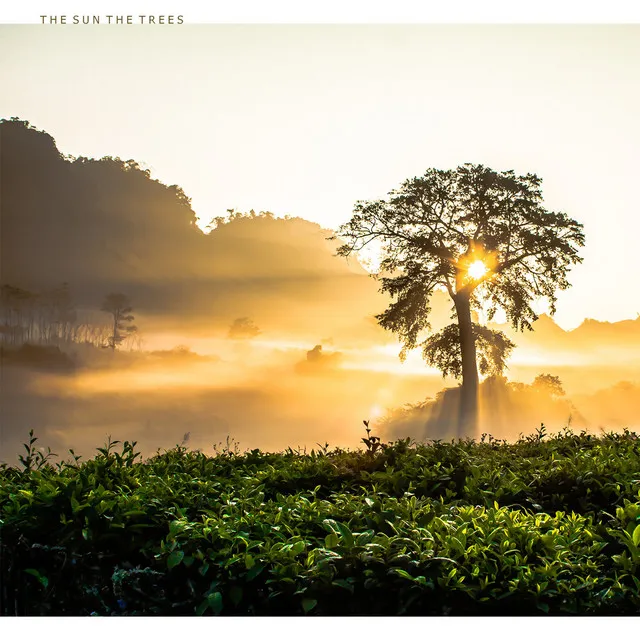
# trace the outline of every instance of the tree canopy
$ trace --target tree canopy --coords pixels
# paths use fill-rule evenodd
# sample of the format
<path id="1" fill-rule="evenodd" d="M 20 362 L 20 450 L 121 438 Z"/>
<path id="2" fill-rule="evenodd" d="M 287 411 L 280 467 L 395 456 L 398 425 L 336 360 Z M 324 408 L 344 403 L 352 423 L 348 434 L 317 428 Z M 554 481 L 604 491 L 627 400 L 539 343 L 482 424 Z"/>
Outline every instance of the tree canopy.
<path id="1" fill-rule="evenodd" d="M 115 350 L 117 346 L 125 340 L 127 336 L 137 331 L 137 327 L 131 323 L 134 319 L 133 310 L 128 296 L 120 293 L 110 293 L 105 298 L 101 307 L 102 312 L 103 311 L 112 315 L 112 332 L 107 342 L 107 347 Z"/>
<path id="2" fill-rule="evenodd" d="M 431 295 L 438 289 L 449 292 L 458 324 L 420 342 L 427 361 L 462 379 L 463 395 L 460 421 L 471 431 L 475 420 L 478 376 L 476 343 L 480 338 L 483 354 L 482 367 L 488 372 L 499 373 L 513 344 L 501 334 L 485 328 L 480 331 L 472 320 L 472 310 L 483 307 L 490 320 L 500 308 L 516 330 L 530 329 L 537 316 L 532 305 L 539 299 L 547 299 L 551 315 L 556 312 L 557 292 L 570 286 L 567 277 L 571 266 L 582 261 L 577 251 L 584 243 L 582 225 L 563 213 L 547 210 L 543 205 L 541 179 L 534 174 L 516 175 L 514 171 L 495 171 L 480 164 L 465 164 L 454 170 L 428 169 L 424 175 L 407 180 L 384 200 L 358 201 L 350 221 L 340 227 L 337 234 L 344 241 L 337 254 L 345 257 L 374 243 L 380 248 L 381 260 L 378 276 L 382 291 L 389 293 L 394 300 L 384 312 L 376 316 L 381 326 L 399 335 L 403 346 L 401 358 L 431 329 L 429 319 Z"/>

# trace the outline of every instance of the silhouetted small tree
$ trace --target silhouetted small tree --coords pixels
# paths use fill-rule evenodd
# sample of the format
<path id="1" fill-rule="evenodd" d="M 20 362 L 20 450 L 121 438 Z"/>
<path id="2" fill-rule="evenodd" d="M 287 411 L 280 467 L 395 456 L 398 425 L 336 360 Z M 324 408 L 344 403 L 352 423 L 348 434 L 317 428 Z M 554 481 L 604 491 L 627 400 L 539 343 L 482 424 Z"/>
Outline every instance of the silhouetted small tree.
<path id="1" fill-rule="evenodd" d="M 112 332 L 107 341 L 106 347 L 115 350 L 118 345 L 129 335 L 138 329 L 135 325 L 130 324 L 134 319 L 133 310 L 129 299 L 126 295 L 119 293 L 112 293 L 106 296 L 100 309 L 112 315 L 113 320 L 112 325 Z"/>
<path id="2" fill-rule="evenodd" d="M 531 385 L 533 389 L 545 392 L 550 395 L 559 396 L 564 396 L 565 392 L 563 388 L 562 383 L 559 377 L 549 374 L 538 374 Z"/>

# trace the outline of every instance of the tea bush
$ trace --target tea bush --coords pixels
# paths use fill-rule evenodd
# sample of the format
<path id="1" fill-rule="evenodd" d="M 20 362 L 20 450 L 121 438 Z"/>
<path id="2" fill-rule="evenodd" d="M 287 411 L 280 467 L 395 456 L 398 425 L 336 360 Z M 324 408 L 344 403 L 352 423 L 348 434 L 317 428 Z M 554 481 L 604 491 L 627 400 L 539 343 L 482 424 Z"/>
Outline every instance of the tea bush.
<path id="1" fill-rule="evenodd" d="M 52 454 L 36 453 L 33 436 L 19 467 L 0 468 L 0 614 L 5 615 L 450 615 L 634 614 L 640 609 L 640 450 L 635 433 L 595 436 L 566 432 L 550 438 L 543 431 L 512 444 L 492 439 L 424 444 L 402 440 L 362 452 L 323 448 L 306 455 L 289 449 L 282 453 L 219 451 L 212 457 L 179 446 L 142 461 L 132 442 L 108 442 L 92 460 L 52 463 Z"/>

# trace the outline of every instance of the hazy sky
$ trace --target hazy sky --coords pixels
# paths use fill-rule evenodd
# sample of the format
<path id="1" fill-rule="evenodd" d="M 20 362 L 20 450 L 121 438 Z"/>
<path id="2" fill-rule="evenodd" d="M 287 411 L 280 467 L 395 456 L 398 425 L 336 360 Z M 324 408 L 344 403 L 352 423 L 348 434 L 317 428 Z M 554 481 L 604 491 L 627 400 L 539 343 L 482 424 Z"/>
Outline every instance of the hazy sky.
<path id="1" fill-rule="evenodd" d="M 422 174 L 428 167 L 453 168 L 465 162 L 478 162 L 499 170 L 536 173 L 542 178 L 547 207 L 563 210 L 586 225 L 585 261 L 569 275 L 574 288 L 561 294 L 556 320 L 567 329 L 576 326 L 585 316 L 609 321 L 635 317 L 640 311 L 637 186 L 640 142 L 640 26 L 462 26 L 184 25 L 177 27 L 0 25 L 0 117 L 17 116 L 52 134 L 63 153 L 94 157 L 108 155 L 133 158 L 150 167 L 155 178 L 184 188 L 203 223 L 231 208 L 265 210 L 302 217 L 332 228 L 347 220 L 356 200 L 382 197 L 408 177 Z"/>

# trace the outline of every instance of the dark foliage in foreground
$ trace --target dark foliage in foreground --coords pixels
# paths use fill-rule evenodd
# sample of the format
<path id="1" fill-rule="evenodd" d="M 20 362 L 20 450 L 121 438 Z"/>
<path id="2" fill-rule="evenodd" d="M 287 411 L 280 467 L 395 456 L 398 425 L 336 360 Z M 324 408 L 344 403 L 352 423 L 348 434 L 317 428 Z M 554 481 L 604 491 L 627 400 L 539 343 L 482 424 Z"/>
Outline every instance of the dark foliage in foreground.
<path id="1" fill-rule="evenodd" d="M 141 462 L 134 443 L 125 442 L 118 453 L 110 442 L 91 460 L 50 464 L 50 458 L 36 451 L 33 437 L 19 468 L 0 469 L 1 615 L 192 615 L 196 614 L 275 615 L 437 615 L 634 614 L 640 609 L 640 449 L 637 435 L 628 432 L 598 437 L 567 432 L 548 439 L 542 430 L 512 445 L 494 439 L 417 445 L 405 440 L 359 452 L 324 449 L 305 454 L 291 450 L 276 454 L 256 450 L 240 455 L 228 448 L 212 457 L 178 447 Z"/>

